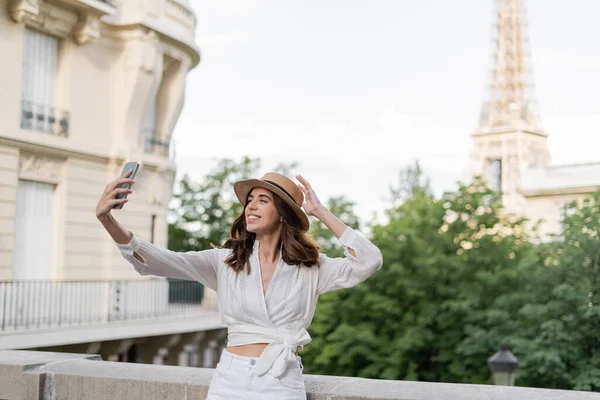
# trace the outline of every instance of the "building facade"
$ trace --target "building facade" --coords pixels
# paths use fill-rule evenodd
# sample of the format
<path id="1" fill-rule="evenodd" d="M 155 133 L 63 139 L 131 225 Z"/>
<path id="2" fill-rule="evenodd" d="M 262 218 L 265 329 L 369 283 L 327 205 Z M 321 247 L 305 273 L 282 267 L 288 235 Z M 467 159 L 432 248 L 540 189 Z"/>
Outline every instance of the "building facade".
<path id="1" fill-rule="evenodd" d="M 176 172 L 172 134 L 182 109 L 187 73 L 201 61 L 195 38 L 196 16 L 185 0 L 0 0 L 0 199 L 0 349 L 38 349 L 101 354 L 104 359 L 113 360 L 212 366 L 224 339 L 214 294 L 182 290 L 167 280 L 139 276 L 123 258 L 95 216 L 95 207 L 107 184 L 118 177 L 127 160 L 141 163 L 131 200 L 123 209 L 113 211 L 117 219 L 139 236 L 162 246 L 167 246 L 167 210 Z"/>
<path id="2" fill-rule="evenodd" d="M 560 221 L 565 203 L 576 201 L 600 187 L 600 163 L 580 165 L 552 166 L 547 142 L 548 134 L 542 129 L 536 103 L 527 32 L 525 0 L 494 0 L 496 27 L 494 61 L 478 127 L 473 134 L 474 143 L 470 163 L 470 174 L 485 177 L 490 187 L 502 193 L 503 202 L 507 213 L 527 217 L 531 225 L 541 221 L 538 230 L 543 238 L 560 232 Z"/>
<path id="3" fill-rule="evenodd" d="M 194 41 L 196 17 L 185 0 L 13 0 L 0 0 L 0 49 L 3 61 L 0 65 L 0 173 L 0 280 L 22 279 L 116 279 L 136 277 L 131 268 L 121 257 L 95 217 L 95 206 L 107 183 L 118 177 L 125 162 L 135 160 L 141 164 L 131 202 L 116 214 L 120 222 L 141 236 L 166 246 L 166 211 L 175 175 L 174 150 L 170 138 L 182 108 L 187 72 L 199 63 L 199 51 Z"/>

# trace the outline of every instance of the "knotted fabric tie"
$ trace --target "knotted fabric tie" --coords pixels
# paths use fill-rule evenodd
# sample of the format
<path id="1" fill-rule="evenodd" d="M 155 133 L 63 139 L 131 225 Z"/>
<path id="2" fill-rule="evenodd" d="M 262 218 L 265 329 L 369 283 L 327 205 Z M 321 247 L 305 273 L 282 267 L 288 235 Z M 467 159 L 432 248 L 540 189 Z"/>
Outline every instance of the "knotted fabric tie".
<path id="1" fill-rule="evenodd" d="M 279 377 L 284 374 L 290 361 L 295 361 L 296 357 L 294 353 L 299 346 L 303 346 L 311 341 L 311 337 L 304 327 L 297 332 L 284 332 L 273 329 L 265 328 L 257 326 L 250 326 L 246 325 L 242 327 L 238 325 L 229 329 L 229 333 L 253 333 L 272 340 L 270 344 L 264 350 L 255 367 L 255 373 L 258 375 L 263 375 L 271 369 L 271 374 L 275 377 Z"/>

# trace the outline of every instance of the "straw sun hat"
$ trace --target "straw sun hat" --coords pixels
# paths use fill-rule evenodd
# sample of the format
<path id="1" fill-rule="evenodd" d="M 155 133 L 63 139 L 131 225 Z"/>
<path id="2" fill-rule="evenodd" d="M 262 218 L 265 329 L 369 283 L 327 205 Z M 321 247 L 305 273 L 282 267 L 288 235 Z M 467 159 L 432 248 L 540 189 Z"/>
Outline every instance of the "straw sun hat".
<path id="1" fill-rule="evenodd" d="M 266 189 L 278 195 L 285 203 L 289 205 L 300 220 L 302 230 L 308 231 L 310 224 L 307 216 L 301 207 L 304 201 L 304 194 L 296 184 L 288 178 L 280 174 L 273 172 L 269 172 L 259 179 L 252 179 L 239 181 L 234 184 L 234 191 L 239 201 L 245 205 L 248 195 L 252 189 L 258 187 Z"/>

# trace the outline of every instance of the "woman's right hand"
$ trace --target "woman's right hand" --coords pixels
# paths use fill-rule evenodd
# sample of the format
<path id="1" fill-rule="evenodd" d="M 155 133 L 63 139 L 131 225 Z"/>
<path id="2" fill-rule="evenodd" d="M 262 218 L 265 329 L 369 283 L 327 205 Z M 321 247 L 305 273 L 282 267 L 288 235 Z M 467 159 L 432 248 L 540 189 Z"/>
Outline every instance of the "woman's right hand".
<path id="1" fill-rule="evenodd" d="M 134 180 L 128 178 L 132 171 L 133 170 L 128 170 L 127 172 L 112 182 L 108 183 L 96 207 L 96 215 L 98 220 L 104 221 L 110 217 L 110 212 L 116 204 L 125 204 L 129 199 L 116 199 L 117 194 L 129 194 L 133 192 L 131 189 L 123 188 L 119 188 L 118 186 L 125 183 L 133 184 Z"/>

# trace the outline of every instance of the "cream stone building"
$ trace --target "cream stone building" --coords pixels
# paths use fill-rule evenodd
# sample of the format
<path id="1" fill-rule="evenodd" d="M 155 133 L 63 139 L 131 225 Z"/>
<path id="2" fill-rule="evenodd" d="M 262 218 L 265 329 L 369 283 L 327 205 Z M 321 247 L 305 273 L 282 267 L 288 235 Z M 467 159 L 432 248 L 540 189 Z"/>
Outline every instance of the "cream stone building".
<path id="1" fill-rule="evenodd" d="M 544 239 L 550 234 L 560 233 L 560 221 L 565 203 L 580 199 L 600 187 L 600 163 L 560 166 L 552 166 L 547 143 L 548 134 L 541 128 L 535 97 L 526 28 L 525 0 L 495 0 L 497 35 L 495 39 L 495 57 L 486 99 L 482 109 L 479 127 L 473 134 L 474 144 L 471 157 L 470 174 L 483 176 L 492 188 L 501 192 L 507 213 L 528 217 L 531 224 L 542 221 L 539 232 Z"/>
<path id="2" fill-rule="evenodd" d="M 182 109 L 187 73 L 199 63 L 200 55 L 195 40 L 196 17 L 186 0 L 0 0 L 0 181 L 0 349 L 38 349 L 101 354 L 104 359 L 113 360 L 212 366 L 224 339 L 213 292 L 201 296 L 186 283 L 139 276 L 125 260 L 95 217 L 95 206 L 107 183 L 117 178 L 127 160 L 141 163 L 133 195 L 123 210 L 114 210 L 117 219 L 139 236 L 165 247 L 167 243 L 166 214 L 176 171 L 172 134 Z"/>
<path id="3" fill-rule="evenodd" d="M 106 184 L 117 177 L 126 161 L 135 160 L 141 163 L 132 201 L 116 213 L 120 221 L 140 235 L 161 245 L 166 245 L 166 211 L 175 175 L 174 151 L 171 136 L 182 108 L 187 73 L 199 63 L 199 50 L 194 41 L 196 16 L 184 0 L 0 0 L 0 154 L 0 280 L 21 279 L 118 279 L 138 276 L 118 253 L 95 217 L 95 205 Z"/>

